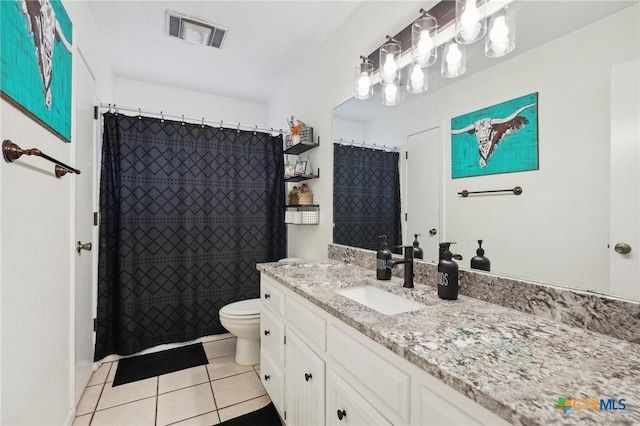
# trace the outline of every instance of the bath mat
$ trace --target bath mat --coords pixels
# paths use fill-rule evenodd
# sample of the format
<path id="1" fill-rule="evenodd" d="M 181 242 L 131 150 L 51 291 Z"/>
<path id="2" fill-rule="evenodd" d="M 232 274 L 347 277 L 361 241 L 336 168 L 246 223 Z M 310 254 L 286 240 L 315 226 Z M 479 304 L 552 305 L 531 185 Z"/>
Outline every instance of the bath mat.
<path id="1" fill-rule="evenodd" d="M 120 385 L 193 367 L 208 364 L 207 356 L 201 343 L 190 345 L 158 352 L 126 358 L 119 360 L 113 384 L 114 387 Z"/>
<path id="2" fill-rule="evenodd" d="M 258 425 L 263 426 L 282 426 L 278 413 L 272 402 L 260 409 L 235 418 L 223 422 L 218 426 L 254 426 Z"/>

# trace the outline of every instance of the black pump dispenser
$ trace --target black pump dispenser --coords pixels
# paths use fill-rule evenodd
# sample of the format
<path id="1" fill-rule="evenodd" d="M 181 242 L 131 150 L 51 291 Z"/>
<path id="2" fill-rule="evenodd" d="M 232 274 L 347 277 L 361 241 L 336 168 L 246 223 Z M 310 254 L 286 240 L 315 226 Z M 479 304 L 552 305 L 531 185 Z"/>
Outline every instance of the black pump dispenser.
<path id="1" fill-rule="evenodd" d="M 415 239 L 413 243 L 413 258 L 416 259 L 423 259 L 423 249 L 419 247 L 418 236 L 422 235 L 420 234 L 414 234 Z"/>
<path id="2" fill-rule="evenodd" d="M 458 298 L 459 285 L 458 282 L 458 266 L 456 262 L 452 260 L 452 252 L 449 250 L 451 242 L 442 242 L 440 245 L 441 258 L 438 264 L 438 276 L 437 280 L 438 288 L 438 297 L 442 299 L 455 300 Z"/>
<path id="3" fill-rule="evenodd" d="M 377 238 L 381 240 L 381 246 L 377 253 L 377 264 L 376 275 L 378 280 L 391 280 L 391 269 L 387 268 L 387 261 L 392 258 L 392 254 L 388 247 L 387 239 L 387 235 L 381 235 Z"/>
<path id="4" fill-rule="evenodd" d="M 490 260 L 484 256 L 485 251 L 482 247 L 483 240 L 478 240 L 479 247 L 476 251 L 477 255 L 472 258 L 470 263 L 471 268 L 476 269 L 490 271 Z"/>

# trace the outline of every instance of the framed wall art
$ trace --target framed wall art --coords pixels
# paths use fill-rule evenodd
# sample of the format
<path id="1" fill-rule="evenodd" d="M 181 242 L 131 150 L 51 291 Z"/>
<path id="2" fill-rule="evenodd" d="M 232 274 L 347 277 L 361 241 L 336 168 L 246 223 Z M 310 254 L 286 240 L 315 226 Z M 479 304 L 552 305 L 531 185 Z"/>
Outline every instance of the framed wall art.
<path id="1" fill-rule="evenodd" d="M 451 119 L 451 143 L 452 179 L 475 176 L 535 170 L 539 169 L 538 140 L 538 93 L 534 93 L 456 117 Z"/>
<path id="2" fill-rule="evenodd" d="M 3 98 L 18 108 L 27 115 L 65 141 L 71 141 L 72 51 L 72 24 L 60 0 L 2 0 L 0 6 L 0 93 Z"/>

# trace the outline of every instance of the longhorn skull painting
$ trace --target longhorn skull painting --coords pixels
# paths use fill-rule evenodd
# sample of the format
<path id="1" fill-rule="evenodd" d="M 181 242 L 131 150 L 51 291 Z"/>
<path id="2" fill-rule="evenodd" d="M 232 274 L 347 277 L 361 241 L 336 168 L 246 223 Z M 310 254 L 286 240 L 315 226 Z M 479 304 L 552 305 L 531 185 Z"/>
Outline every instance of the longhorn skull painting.
<path id="1" fill-rule="evenodd" d="M 532 94 L 452 119 L 451 133 L 452 137 L 452 178 L 538 169 L 537 142 L 537 93 Z"/>
<path id="2" fill-rule="evenodd" d="M 2 79 L 0 86 L 3 97 L 64 139 L 70 141 L 71 125 L 71 111 L 72 29 L 71 22 L 60 0 L 1 0 L 0 8 L 2 47 L 1 51 Z"/>

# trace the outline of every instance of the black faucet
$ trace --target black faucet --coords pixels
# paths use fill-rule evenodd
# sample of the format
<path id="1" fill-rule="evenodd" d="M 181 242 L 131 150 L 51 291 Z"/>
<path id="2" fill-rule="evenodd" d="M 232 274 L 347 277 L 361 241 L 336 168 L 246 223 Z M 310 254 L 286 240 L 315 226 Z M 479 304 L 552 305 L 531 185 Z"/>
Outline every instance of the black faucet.
<path id="1" fill-rule="evenodd" d="M 386 265 L 387 269 L 392 269 L 396 265 L 400 264 L 404 264 L 404 281 L 403 288 L 414 288 L 413 279 L 414 275 L 413 270 L 413 246 L 403 246 L 405 250 L 404 255 L 404 259 L 393 259 L 387 260 Z"/>
<path id="2" fill-rule="evenodd" d="M 444 242 L 443 244 L 447 245 L 445 246 L 440 245 L 439 254 L 439 260 L 442 260 L 444 257 L 444 253 L 448 248 L 450 251 L 450 245 L 453 244 L 457 244 L 454 242 Z M 460 260 L 464 260 L 463 259 L 462 255 L 451 252 L 452 254 L 452 259 Z"/>

